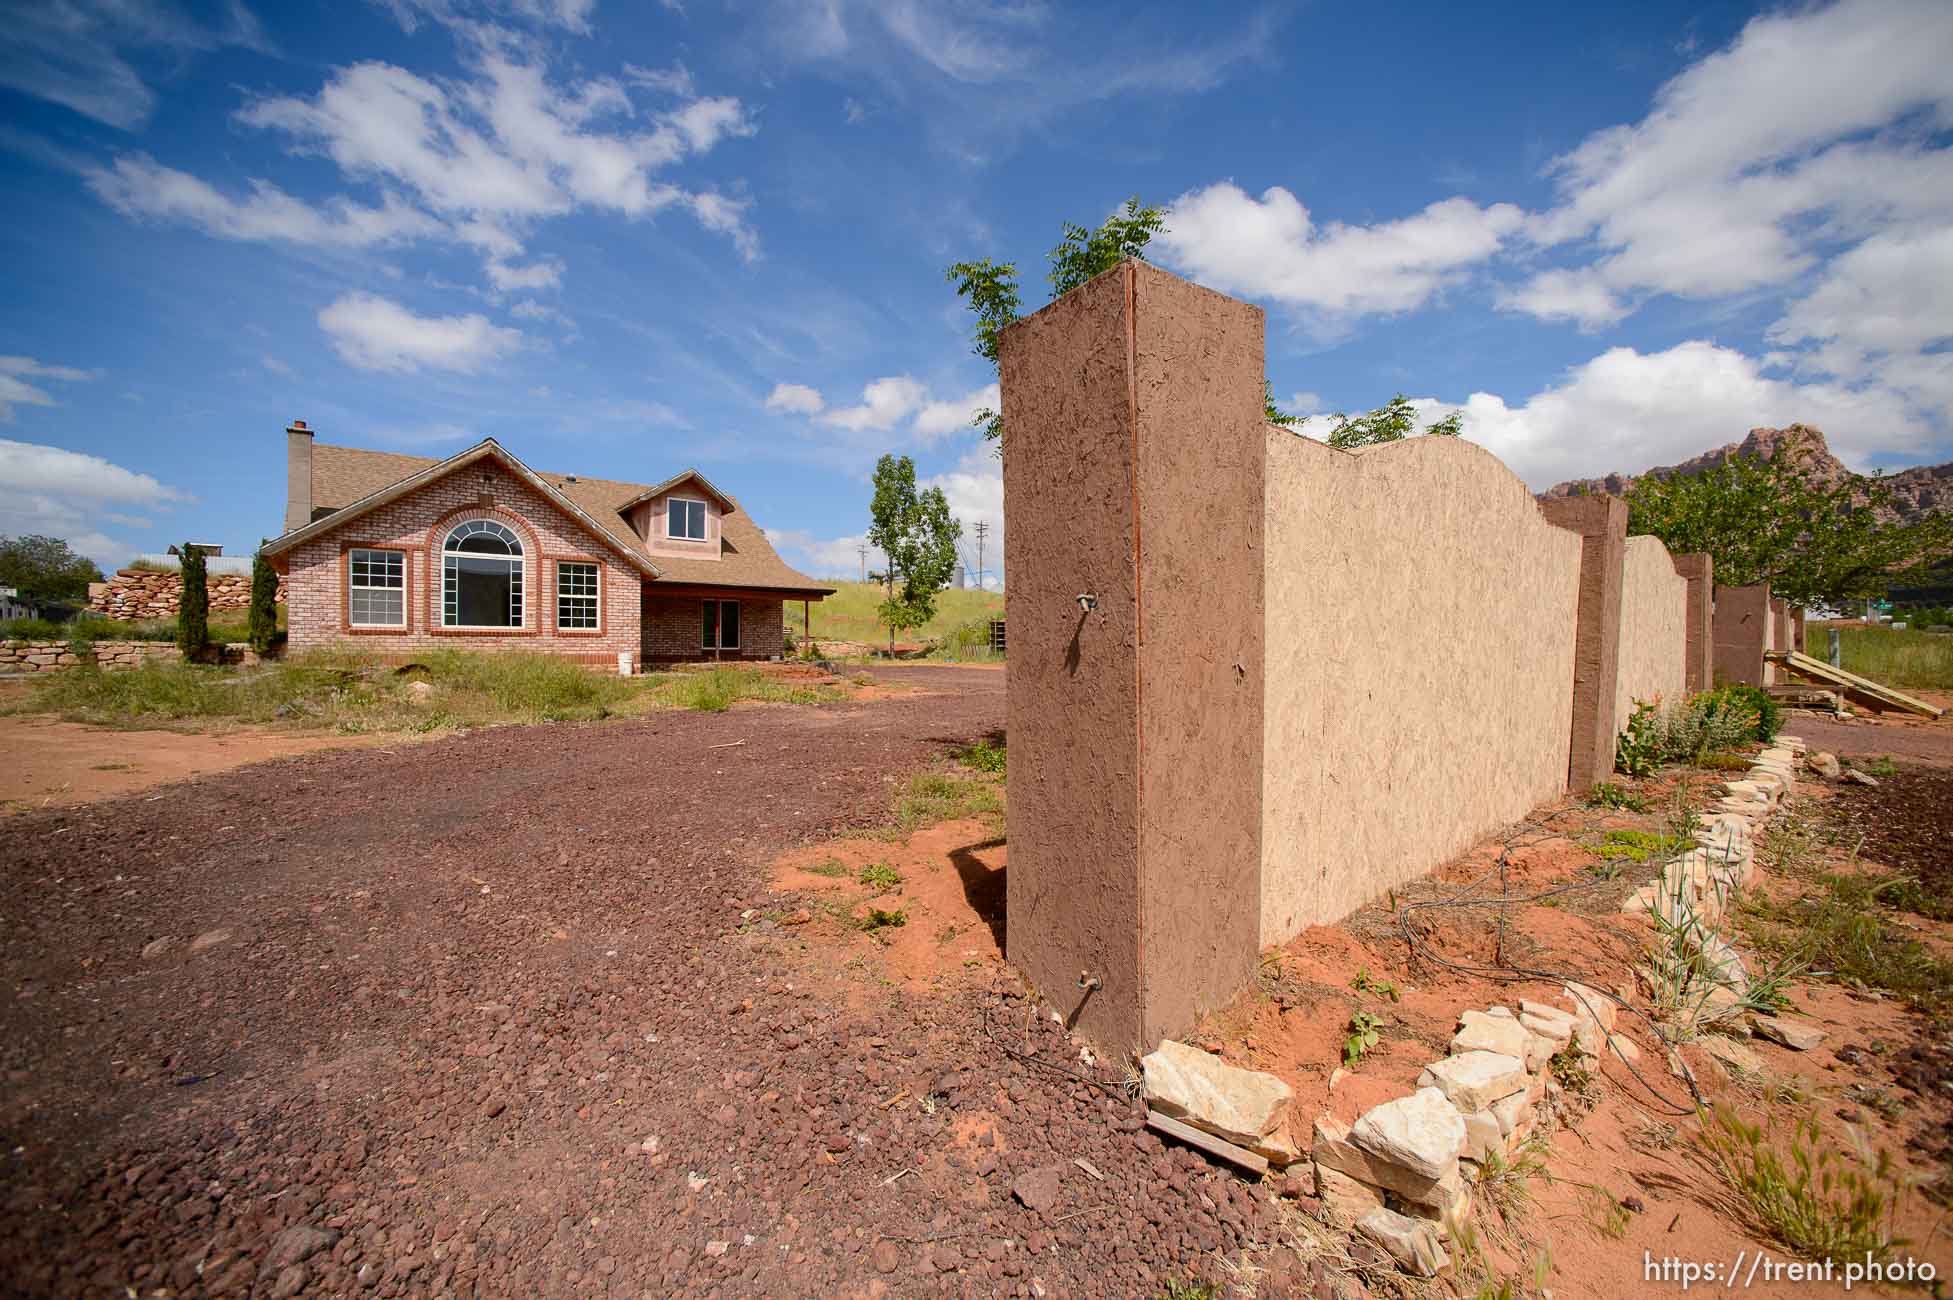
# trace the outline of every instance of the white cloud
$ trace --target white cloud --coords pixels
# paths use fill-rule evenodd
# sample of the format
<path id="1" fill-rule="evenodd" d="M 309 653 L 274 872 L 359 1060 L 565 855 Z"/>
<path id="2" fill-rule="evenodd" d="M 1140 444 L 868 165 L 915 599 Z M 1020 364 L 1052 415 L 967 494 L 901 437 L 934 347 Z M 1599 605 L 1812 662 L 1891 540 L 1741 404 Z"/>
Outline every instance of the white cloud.
<path id="1" fill-rule="evenodd" d="M 818 417 L 821 423 L 854 432 L 887 431 L 922 406 L 928 395 L 926 387 L 917 380 L 905 375 L 878 379 L 864 386 L 861 405 L 833 410 Z"/>
<path id="2" fill-rule="evenodd" d="M 1845 0 L 1827 7 L 1788 9 L 1754 18 L 1731 46 L 1692 65 L 1658 90 L 1652 111 L 1638 123 L 1597 132 L 1552 165 L 1563 202 L 1533 223 L 1532 234 L 1544 245 L 1570 244 L 1598 255 L 1590 271 L 1612 296 L 1662 293 L 1701 298 L 1725 296 L 1783 283 L 1809 268 L 1827 247 L 1899 221 L 1953 217 L 1953 153 L 1930 145 L 1930 132 L 1953 125 L 1953 78 L 1947 75 L 1945 51 L 1953 46 L 1953 7 L 1935 0 Z M 1550 316 L 1572 317 L 1565 296 L 1542 288 L 1530 298 Z"/>
<path id="3" fill-rule="evenodd" d="M 859 580 L 864 566 L 860 548 L 867 547 L 866 568 L 876 571 L 885 567 L 887 559 L 880 550 L 868 544 L 865 534 L 820 539 L 805 529 L 765 529 L 766 537 L 789 563 L 812 576 Z"/>
<path id="4" fill-rule="evenodd" d="M 192 500 L 188 494 L 100 457 L 47 445 L 0 439 L 0 534 L 15 535 L 36 533 L 64 538 L 76 550 L 109 567 L 128 561 L 135 546 L 114 540 L 100 530 L 105 520 L 139 528 L 149 522 L 128 513 L 133 509 L 164 509 Z"/>
<path id="5" fill-rule="evenodd" d="M 1616 323 L 1628 313 L 1628 308 L 1617 299 L 1596 273 L 1589 269 L 1554 269 L 1536 273 L 1522 288 L 1501 292 L 1497 304 L 1503 309 L 1519 311 L 1542 319 L 1571 321 L 1587 332 Z"/>
<path id="6" fill-rule="evenodd" d="M 87 382 L 100 378 L 100 372 L 42 363 L 32 358 L 21 356 L 0 356 L 0 423 L 12 422 L 15 415 L 14 408 L 19 405 L 53 406 L 59 403 L 43 388 L 27 380 L 66 382 Z"/>
<path id="7" fill-rule="evenodd" d="M 394 5 L 404 23 L 430 16 L 450 25 L 461 45 L 464 76 L 436 81 L 390 63 L 369 60 L 333 70 L 315 95 L 253 99 L 234 115 L 238 124 L 286 136 L 296 153 L 322 155 L 336 166 L 347 184 L 378 188 L 377 206 L 340 195 L 315 204 L 300 201 L 267 180 L 253 180 L 245 196 L 231 195 L 196 177 L 134 153 L 87 172 L 88 183 L 100 197 L 127 215 L 180 222 L 224 238 L 360 247 L 437 236 L 477 248 L 486 257 L 488 278 L 502 291 L 553 287 L 549 259 L 518 266 L 528 233 L 541 221 L 586 209 L 642 220 L 675 206 L 689 212 L 704 228 L 727 236 L 748 261 L 758 255 L 758 238 L 745 216 L 750 202 L 714 192 L 694 193 L 661 176 L 667 169 L 758 129 L 737 98 L 690 96 L 665 111 L 640 114 L 624 84 L 614 78 L 553 77 L 548 44 L 493 25 L 459 20 L 445 2 Z M 498 10 L 580 30 L 588 24 L 589 4 L 510 1 Z"/>
<path id="8" fill-rule="evenodd" d="M 510 315 L 520 319 L 544 321 L 554 324 L 574 335 L 578 332 L 575 320 L 562 310 L 531 300 L 515 302 L 509 309 Z"/>
<path id="9" fill-rule="evenodd" d="M 341 196 L 316 204 L 300 201 L 267 181 L 254 180 L 246 197 L 229 196 L 193 175 L 161 165 L 145 155 L 123 155 L 110 166 L 89 169 L 84 175 L 87 186 L 103 200 L 128 217 L 181 222 L 220 238 L 254 242 L 284 242 L 310 246 L 367 247 L 425 238 L 442 232 L 442 224 L 389 193 L 378 207 L 361 205 Z"/>
<path id="10" fill-rule="evenodd" d="M 1793 303 L 1768 334 L 1776 342 L 1821 344 L 1818 357 L 1825 370 L 1855 376 L 1869 372 L 1881 357 L 1940 348 L 1953 341 L 1953 225 L 1927 230 L 1897 230 L 1872 237 L 1832 260 L 1810 294 Z"/>
<path id="11" fill-rule="evenodd" d="M 423 18 L 448 25 L 464 26 L 473 20 L 472 10 L 477 8 L 506 19 L 517 19 L 539 24 L 561 26 L 579 34 L 589 34 L 589 21 L 597 0 L 479 0 L 472 6 L 449 0 L 381 0 L 408 33 L 414 32 Z"/>
<path id="12" fill-rule="evenodd" d="M 1003 583 L 1004 531 L 1004 503 L 1001 463 L 986 443 L 968 452 L 955 469 L 926 479 L 922 486 L 942 488 L 953 516 L 964 525 L 959 547 L 974 586 L 978 557 L 974 526 L 980 520 L 990 525 L 982 550 L 986 586 L 996 588 Z"/>
<path id="13" fill-rule="evenodd" d="M 486 272 L 493 287 L 500 292 L 533 291 L 560 287 L 563 271 L 562 261 L 546 257 L 526 266 L 514 266 L 498 260 L 489 261 Z"/>
<path id="14" fill-rule="evenodd" d="M 421 317 L 392 301 L 370 293 L 347 293 L 319 312 L 318 321 L 342 359 L 361 369 L 411 374 L 425 368 L 470 372 L 521 345 L 522 335 L 514 329 L 495 326 L 483 315 Z"/>
<path id="15" fill-rule="evenodd" d="M 0 86 L 61 105 L 110 126 L 128 130 L 143 126 L 155 108 L 156 97 L 129 58 L 134 51 L 159 52 L 179 62 L 189 55 L 229 46 L 269 49 L 256 18 L 237 0 L 228 5 L 222 23 L 205 25 L 179 12 L 169 3 L 129 3 L 125 0 L 43 0 L 8 6 L 4 23 L 0 23 Z"/>
<path id="16" fill-rule="evenodd" d="M 810 415 L 818 413 L 823 409 L 824 401 L 818 390 L 806 385 L 779 382 L 765 400 L 766 409 L 786 413 Z"/>
<path id="17" fill-rule="evenodd" d="M 1770 375 L 1764 362 L 1733 349 L 1694 339 L 1659 352 L 1643 353 L 1629 347 L 1615 347 L 1570 370 L 1564 379 L 1513 405 L 1494 393 L 1474 393 L 1460 406 L 1424 399 L 1417 404 L 1425 418 L 1461 409 L 1464 435 L 1494 452 L 1537 490 L 1559 481 L 1615 471 L 1637 473 L 1657 465 L 1675 463 L 1740 438 L 1749 428 L 1803 422 L 1823 429 L 1835 453 L 1858 466 L 1919 447 L 1930 432 L 1904 395 L 1888 387 L 1796 382 Z"/>
<path id="18" fill-rule="evenodd" d="M 1458 197 L 1434 203 L 1413 216 L 1372 225 L 1316 223 L 1305 206 L 1288 190 L 1271 186 L 1257 200 L 1229 181 L 1182 195 L 1170 206 L 1166 230 L 1155 239 L 1167 261 L 1209 287 L 1333 315 L 1400 312 L 1419 307 L 1466 270 L 1489 259 L 1524 221 L 1522 211 L 1509 203 L 1483 207 Z"/>
<path id="19" fill-rule="evenodd" d="M 689 98 L 695 93 L 695 84 L 691 72 L 681 63 L 674 63 L 672 67 L 665 69 L 629 64 L 624 65 L 625 76 L 634 84 L 641 85 L 658 92 Z"/>
<path id="20" fill-rule="evenodd" d="M 996 410 L 1001 408 L 1000 387 L 993 383 L 957 399 L 928 402 L 918 411 L 910 427 L 927 442 L 951 433 L 968 430 L 977 411 L 984 409 Z"/>
<path id="21" fill-rule="evenodd" d="M 843 103 L 843 113 L 844 121 L 851 126 L 864 124 L 870 115 L 871 110 L 861 101 L 849 96 Z"/>
<path id="22" fill-rule="evenodd" d="M 260 359 L 260 363 L 265 370 L 284 378 L 295 378 L 295 372 L 291 366 L 280 358 L 266 353 Z"/>

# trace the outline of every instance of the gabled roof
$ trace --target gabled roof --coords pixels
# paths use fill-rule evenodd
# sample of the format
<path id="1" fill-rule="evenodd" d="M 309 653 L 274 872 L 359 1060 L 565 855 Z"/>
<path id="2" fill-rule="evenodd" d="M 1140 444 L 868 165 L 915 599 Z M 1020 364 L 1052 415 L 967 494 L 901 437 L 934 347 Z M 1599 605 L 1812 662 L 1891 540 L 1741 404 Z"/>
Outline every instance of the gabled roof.
<path id="1" fill-rule="evenodd" d="M 554 499 L 559 495 L 581 511 L 577 514 L 621 552 L 650 566 L 648 571 L 664 583 L 763 590 L 810 597 L 832 594 L 833 589 L 803 575 L 781 560 L 752 516 L 693 469 L 656 486 L 531 470 L 491 438 L 478 446 L 491 446 Z M 348 519 L 371 498 L 391 500 L 439 476 L 460 455 L 447 460 L 315 443 L 311 455 L 313 507 L 333 512 L 316 521 L 322 532 Z M 625 517 L 626 510 L 690 479 L 721 500 L 721 554 L 717 560 L 649 554 Z M 270 554 L 286 550 L 292 541 L 319 535 L 308 526 L 271 543 Z"/>
<path id="2" fill-rule="evenodd" d="M 639 505 L 652 500 L 689 482 L 714 499 L 724 515 L 733 513 L 739 508 L 734 500 L 720 491 L 694 468 L 684 471 L 663 483 L 647 488 L 618 508 L 619 514 L 626 514 Z"/>
<path id="3" fill-rule="evenodd" d="M 310 539 L 337 528 L 445 476 L 484 459 L 494 459 L 600 538 L 608 540 L 628 561 L 654 579 L 662 573 L 632 536 L 628 542 L 618 535 L 622 530 L 603 521 L 489 437 L 481 442 L 445 460 L 427 461 L 422 458 L 388 456 L 396 468 L 401 461 L 422 461 L 422 467 L 337 508 L 331 513 L 275 539 L 263 548 L 268 556 L 277 556 Z"/>

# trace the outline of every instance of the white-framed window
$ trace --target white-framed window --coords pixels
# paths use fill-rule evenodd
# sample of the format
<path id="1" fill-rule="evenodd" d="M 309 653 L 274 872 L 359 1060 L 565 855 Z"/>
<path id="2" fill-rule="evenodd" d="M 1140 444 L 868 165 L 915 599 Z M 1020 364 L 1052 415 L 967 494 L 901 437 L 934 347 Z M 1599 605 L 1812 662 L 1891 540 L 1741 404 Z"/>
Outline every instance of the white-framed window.
<path id="1" fill-rule="evenodd" d="M 599 583 L 598 564 L 590 562 L 559 561 L 557 565 L 557 626 L 559 630 L 597 630 L 599 626 Z"/>
<path id="2" fill-rule="evenodd" d="M 703 601 L 702 634 L 702 647 L 707 650 L 735 650 L 739 648 L 740 624 L 740 603 L 736 600 L 720 600 L 708 599 Z"/>
<path id="3" fill-rule="evenodd" d="M 394 550 L 354 548 L 348 551 L 348 624 L 354 627 L 404 628 L 406 624 L 405 553 Z"/>
<path id="4" fill-rule="evenodd" d="M 524 622 L 523 587 L 523 550 L 520 540 L 510 528 L 491 520 L 467 520 L 450 531 L 443 544 L 443 627 L 520 628 Z"/>
<path id="5" fill-rule="evenodd" d="M 703 541 L 707 539 L 706 505 L 704 501 L 684 498 L 672 497 L 667 499 L 667 535 L 670 539 Z"/>

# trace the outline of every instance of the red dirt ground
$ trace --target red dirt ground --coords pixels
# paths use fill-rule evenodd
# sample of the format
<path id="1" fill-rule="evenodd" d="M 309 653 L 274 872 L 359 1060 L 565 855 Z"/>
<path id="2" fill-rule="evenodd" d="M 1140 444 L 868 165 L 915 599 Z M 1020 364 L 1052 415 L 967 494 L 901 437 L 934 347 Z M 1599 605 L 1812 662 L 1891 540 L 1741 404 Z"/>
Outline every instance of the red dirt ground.
<path id="1" fill-rule="evenodd" d="M 877 674 L 927 690 L 887 701 L 491 730 L 400 750 L 322 753 L 270 762 L 143 797 L 21 815 L 0 844 L 0 965 L 9 994 L 0 1021 L 0 1294 L 28 1296 L 227 1295 L 723 1296 L 1154 1295 L 1176 1278 L 1211 1277 L 1272 1224 L 1270 1207 L 1244 1184 L 1146 1133 L 1115 1072 L 1092 1070 L 994 967 L 955 968 L 948 997 L 885 982 L 769 920 L 768 864 L 795 844 L 884 822 L 896 780 L 1002 725 L 1002 674 L 902 667 Z M 1018 1178 L 1044 1169 L 1057 1190 L 1034 1210 L 1012 1194 Z"/>

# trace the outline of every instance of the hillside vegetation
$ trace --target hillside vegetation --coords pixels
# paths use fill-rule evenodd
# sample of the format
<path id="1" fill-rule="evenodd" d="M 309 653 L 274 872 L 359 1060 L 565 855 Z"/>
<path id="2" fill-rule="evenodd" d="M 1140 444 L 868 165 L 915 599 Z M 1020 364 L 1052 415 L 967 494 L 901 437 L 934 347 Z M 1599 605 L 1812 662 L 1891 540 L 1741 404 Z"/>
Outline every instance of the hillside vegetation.
<path id="1" fill-rule="evenodd" d="M 887 640 L 887 630 L 876 620 L 876 609 L 883 598 L 883 588 L 875 583 L 837 582 L 835 594 L 811 606 L 813 640 L 842 639 L 873 644 Z M 902 635 L 904 642 L 936 640 L 970 624 L 1004 616 L 1004 597 L 1001 592 L 951 588 L 937 595 L 935 617 L 923 627 Z M 784 608 L 785 629 L 797 640 L 803 635 L 802 604 L 789 599 Z"/>

